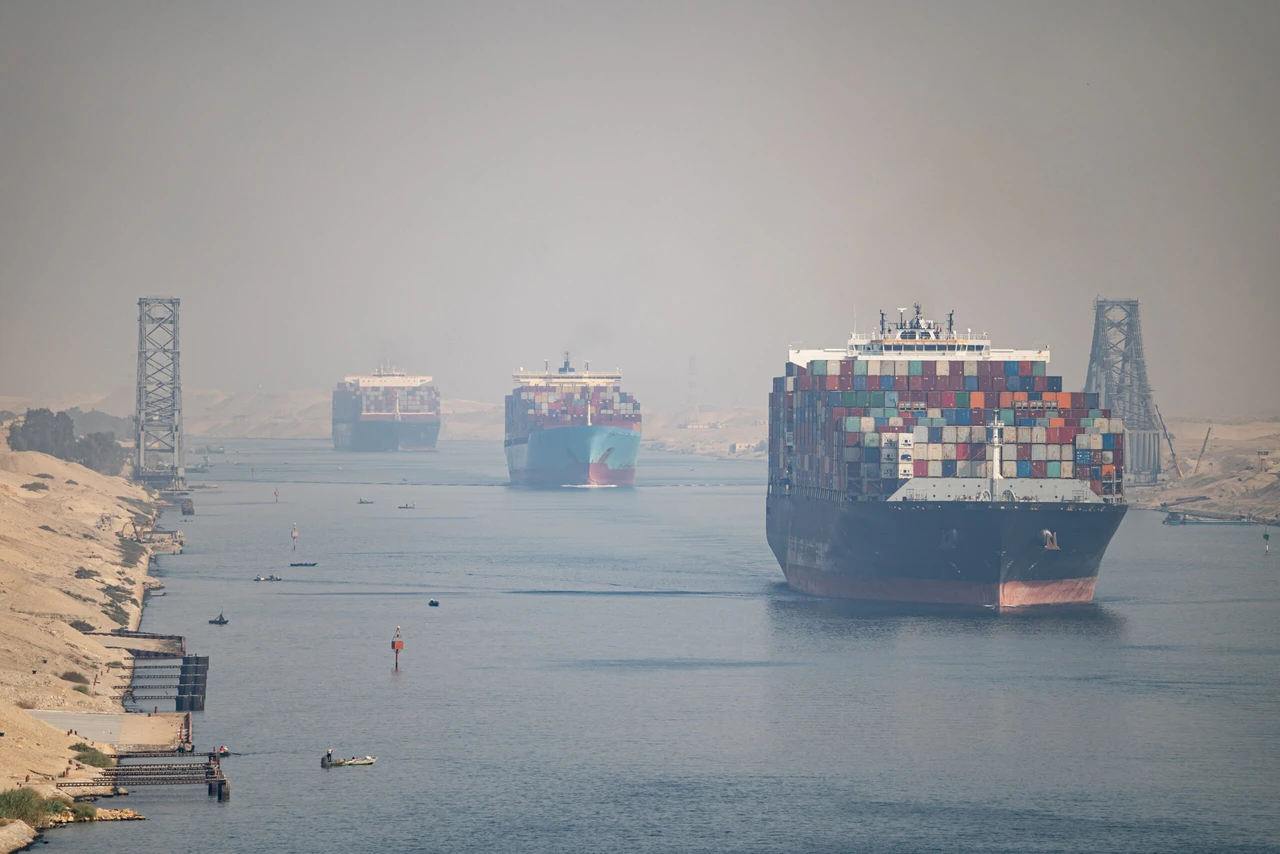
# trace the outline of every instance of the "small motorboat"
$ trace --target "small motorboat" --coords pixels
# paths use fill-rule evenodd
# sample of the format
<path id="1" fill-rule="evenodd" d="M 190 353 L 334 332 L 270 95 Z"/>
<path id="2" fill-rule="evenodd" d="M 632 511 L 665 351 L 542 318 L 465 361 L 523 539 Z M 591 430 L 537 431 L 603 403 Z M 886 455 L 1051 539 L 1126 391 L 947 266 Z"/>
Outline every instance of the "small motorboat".
<path id="1" fill-rule="evenodd" d="M 375 503 L 374 500 L 367 499 L 363 498 L 359 498 L 357 503 L 360 505 L 371 505 Z"/>
<path id="2" fill-rule="evenodd" d="M 219 616 L 216 618 L 208 621 L 209 624 L 218 625 L 225 625 L 229 623 L 229 620 L 220 612 Z"/>
<path id="3" fill-rule="evenodd" d="M 409 502 L 398 506 L 398 509 L 405 510 L 409 510 L 416 509 L 416 502 Z"/>
<path id="4" fill-rule="evenodd" d="M 289 564 L 292 567 L 313 567 L 317 565 L 317 562 L 293 562 Z"/>
<path id="5" fill-rule="evenodd" d="M 266 576 L 256 576 L 254 580 L 256 582 L 276 582 L 283 581 L 284 579 L 273 574 Z"/>
<path id="6" fill-rule="evenodd" d="M 353 766 L 371 766 L 377 761 L 376 757 L 366 755 L 365 757 L 354 757 L 347 759 L 333 758 L 327 755 L 322 757 L 321 764 L 322 768 Z"/>
<path id="7" fill-rule="evenodd" d="M 428 603 L 429 607 L 438 607 L 439 605 L 438 600 L 430 599 Z"/>

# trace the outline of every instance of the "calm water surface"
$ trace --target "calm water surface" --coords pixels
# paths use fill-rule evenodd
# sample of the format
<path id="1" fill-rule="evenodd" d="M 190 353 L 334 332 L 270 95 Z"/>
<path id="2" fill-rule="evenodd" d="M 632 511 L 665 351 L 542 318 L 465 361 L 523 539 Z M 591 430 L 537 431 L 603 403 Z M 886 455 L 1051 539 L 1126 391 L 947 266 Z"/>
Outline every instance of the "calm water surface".
<path id="1" fill-rule="evenodd" d="M 336 455 L 321 442 L 229 442 L 207 478 L 220 488 L 195 493 L 198 516 L 184 520 L 187 554 L 159 560 L 169 594 L 148 604 L 143 629 L 186 634 L 190 651 L 212 656 L 208 709 L 194 721 L 198 746 L 229 745 L 233 800 L 219 805 L 200 788 L 136 789 L 125 803 L 149 816 L 149 822 L 72 828 L 47 834 L 49 852 L 324 851 L 438 852 L 1280 851 L 1280 565 L 1263 555 L 1259 528 L 1162 527 L 1155 514 L 1131 512 L 1107 555 L 1094 606 L 1016 616 L 879 610 L 789 592 L 764 539 L 764 465 L 645 453 L 636 489 L 509 489 L 501 449 L 490 443 L 443 442 L 435 455 Z M 377 755 L 375 767 L 321 770 L 318 759 L 329 746 L 339 755 Z M 393 672 L 390 641 L 397 624 L 407 639 L 399 673 Z M 251 577 L 270 572 L 288 580 L 258 585 Z M 221 629 L 205 622 L 221 610 L 232 622 Z M 289 552 L 292 524 L 300 529 L 298 553 Z M 289 568 L 290 560 L 316 560 L 315 568 Z"/>

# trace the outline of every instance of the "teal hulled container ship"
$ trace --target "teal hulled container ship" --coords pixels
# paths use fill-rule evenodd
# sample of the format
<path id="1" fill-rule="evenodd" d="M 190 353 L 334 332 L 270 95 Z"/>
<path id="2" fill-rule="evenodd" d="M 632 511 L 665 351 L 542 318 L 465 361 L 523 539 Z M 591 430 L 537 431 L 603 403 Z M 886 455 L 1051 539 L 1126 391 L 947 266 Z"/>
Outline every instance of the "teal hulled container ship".
<path id="1" fill-rule="evenodd" d="M 621 374 L 586 370 L 573 369 L 567 352 L 563 366 L 554 371 L 533 372 L 517 371 L 512 376 L 517 387 L 506 397 L 505 448 L 512 485 L 536 486 L 633 486 L 641 438 L 641 416 L 639 402 L 621 390 Z"/>

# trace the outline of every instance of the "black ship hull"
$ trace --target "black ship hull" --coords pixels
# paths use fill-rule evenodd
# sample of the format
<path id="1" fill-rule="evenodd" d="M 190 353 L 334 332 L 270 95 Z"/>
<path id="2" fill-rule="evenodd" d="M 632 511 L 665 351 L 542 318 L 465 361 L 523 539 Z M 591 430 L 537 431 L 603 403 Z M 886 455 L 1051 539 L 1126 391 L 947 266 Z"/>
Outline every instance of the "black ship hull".
<path id="1" fill-rule="evenodd" d="M 435 450 L 441 424 L 438 419 L 427 421 L 407 421 L 379 420 L 348 422 L 333 422 L 332 435 L 335 451 L 370 452 Z"/>
<path id="2" fill-rule="evenodd" d="M 842 501 L 826 492 L 797 490 L 791 494 L 770 494 L 767 499 L 766 524 L 768 541 L 791 587 L 811 594 L 853 599 L 1002 607 L 1091 602 L 1102 557 L 1128 509 L 1122 504 L 949 501 Z"/>

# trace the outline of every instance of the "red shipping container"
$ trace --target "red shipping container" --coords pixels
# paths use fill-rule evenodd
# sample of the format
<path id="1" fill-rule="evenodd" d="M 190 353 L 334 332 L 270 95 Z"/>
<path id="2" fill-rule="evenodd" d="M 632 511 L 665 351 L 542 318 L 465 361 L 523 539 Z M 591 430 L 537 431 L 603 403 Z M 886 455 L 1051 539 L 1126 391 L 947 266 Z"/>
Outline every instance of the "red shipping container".
<path id="1" fill-rule="evenodd" d="M 973 445 L 969 443 L 961 443 L 956 445 L 956 459 L 960 461 L 966 461 L 971 459 Z"/>
<path id="2" fill-rule="evenodd" d="M 936 376 L 936 361 L 932 360 L 926 360 L 922 362 L 922 374 L 925 376 Z"/>
<path id="3" fill-rule="evenodd" d="M 1018 361 L 1018 376 L 1022 377 L 1027 376 L 1033 376 L 1032 361 Z"/>
<path id="4" fill-rule="evenodd" d="M 1060 430 L 1063 428 L 1054 427 L 1046 428 L 1046 440 L 1048 444 L 1062 444 Z"/>
<path id="5" fill-rule="evenodd" d="M 1113 463 L 1118 467 L 1123 466 L 1123 451 L 1118 448 L 1112 452 L 1113 456 Z"/>
<path id="6" fill-rule="evenodd" d="M 1115 451 L 1119 452 L 1123 449 L 1123 445 L 1124 433 L 1119 433 L 1114 435 L 1114 447 Z"/>
<path id="7" fill-rule="evenodd" d="M 1103 486 L 1102 481 L 1090 481 L 1090 486 L 1091 490 L 1095 492 L 1095 494 L 1101 495 L 1103 490 L 1102 489 Z"/>
<path id="8" fill-rule="evenodd" d="M 942 408 L 943 393 L 932 391 L 928 393 L 927 406 L 929 408 Z"/>
<path id="9" fill-rule="evenodd" d="M 928 477 L 928 460 L 917 460 L 913 462 L 914 473 L 915 477 Z"/>
<path id="10" fill-rule="evenodd" d="M 956 405 L 956 396 L 954 391 L 945 391 L 941 393 L 942 403 L 942 408 L 949 409 L 954 409 Z"/>
<path id="11" fill-rule="evenodd" d="M 824 379 L 824 388 L 829 391 L 839 390 L 839 376 L 826 376 Z"/>
<path id="12" fill-rule="evenodd" d="M 991 378 L 991 392 L 1002 393 L 1006 392 L 1007 385 L 1005 377 L 1002 375 L 995 375 L 993 374 Z"/>
<path id="13" fill-rule="evenodd" d="M 1016 445 L 1016 461 L 1031 461 L 1031 445 L 1029 444 L 1020 443 Z"/>
<path id="14" fill-rule="evenodd" d="M 988 419 L 986 418 L 984 409 L 970 409 L 970 422 L 972 426 L 985 426 Z"/>
<path id="15" fill-rule="evenodd" d="M 881 390 L 880 376 L 876 375 L 868 375 L 866 386 L 868 391 L 876 391 Z"/>
<path id="16" fill-rule="evenodd" d="M 922 389 L 926 391 L 934 391 L 939 389 L 938 378 L 936 377 L 922 377 Z"/>
<path id="17" fill-rule="evenodd" d="M 961 377 L 963 376 L 963 367 L 964 363 L 961 361 L 949 361 L 949 367 L 950 375 Z"/>
<path id="18" fill-rule="evenodd" d="M 1102 456 L 1103 452 L 1100 450 L 1090 450 L 1090 464 L 1093 466 L 1098 466 L 1103 464 Z"/>
<path id="19" fill-rule="evenodd" d="M 908 382 L 909 378 L 905 376 L 894 376 L 894 390 L 901 392 L 909 391 L 909 384 Z"/>
<path id="20" fill-rule="evenodd" d="M 987 360 L 978 361 L 977 368 L 977 374 L 979 378 L 990 377 L 993 375 L 992 362 Z"/>
<path id="21" fill-rule="evenodd" d="M 1047 477 L 1047 462 L 1043 461 L 1034 461 L 1031 463 L 1032 469 L 1032 477 L 1042 479 Z"/>
<path id="22" fill-rule="evenodd" d="M 1048 392 L 1048 378 L 1045 376 L 1034 376 L 1034 391 L 1041 392 Z"/>
<path id="23" fill-rule="evenodd" d="M 840 376 L 854 376 L 854 368 L 855 360 L 840 360 Z"/>
<path id="24" fill-rule="evenodd" d="M 909 390 L 916 391 L 923 389 L 923 377 L 917 376 L 912 376 L 908 378 L 909 380 Z"/>

